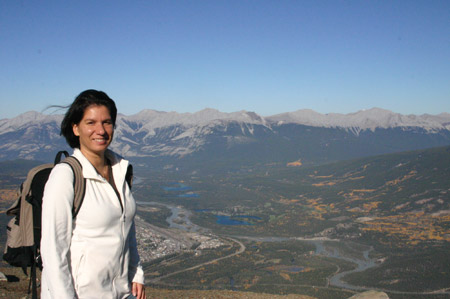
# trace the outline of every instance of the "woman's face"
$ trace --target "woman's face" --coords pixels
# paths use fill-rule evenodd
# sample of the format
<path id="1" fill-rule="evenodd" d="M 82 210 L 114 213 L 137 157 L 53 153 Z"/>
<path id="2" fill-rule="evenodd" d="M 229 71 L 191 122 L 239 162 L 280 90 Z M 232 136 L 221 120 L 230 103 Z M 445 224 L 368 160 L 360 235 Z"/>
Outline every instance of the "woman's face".
<path id="1" fill-rule="evenodd" d="M 103 155 L 105 151 L 111 143 L 113 137 L 114 129 L 113 123 L 108 109 L 106 106 L 92 105 L 86 108 L 82 119 L 79 124 L 73 124 L 73 130 L 74 134 L 79 137 L 81 151 L 85 156 L 96 155 Z"/>

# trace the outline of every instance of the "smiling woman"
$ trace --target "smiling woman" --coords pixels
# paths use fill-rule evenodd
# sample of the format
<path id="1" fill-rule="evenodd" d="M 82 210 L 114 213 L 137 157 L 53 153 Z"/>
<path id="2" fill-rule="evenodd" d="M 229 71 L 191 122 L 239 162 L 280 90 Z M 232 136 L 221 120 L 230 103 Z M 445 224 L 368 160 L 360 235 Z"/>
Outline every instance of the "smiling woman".
<path id="1" fill-rule="evenodd" d="M 85 110 L 83 118 L 78 124 L 73 124 L 73 131 L 74 135 L 79 137 L 80 149 L 84 156 L 89 160 L 95 161 L 97 157 L 101 157 L 109 146 L 112 140 L 114 128 L 108 108 L 104 106 L 92 105 Z M 93 166 L 102 174 L 104 173 L 104 169 L 98 169 L 103 165 Z M 106 174 L 102 176 L 106 178 Z"/>
<path id="2" fill-rule="evenodd" d="M 108 149 L 113 137 L 117 111 L 114 101 L 103 92 L 94 90 L 86 90 L 79 95 L 69 108 L 61 124 L 61 133 L 74 150 L 73 156 L 81 163 L 86 184 L 84 199 L 76 217 L 71 216 L 74 197 L 73 171 L 68 164 L 60 163 L 54 167 L 45 186 L 42 209 L 42 227 L 41 254 L 44 268 L 42 274 L 41 298 L 127 298 L 132 294 L 139 299 L 145 298 L 144 275 L 137 250 L 134 219 L 136 211 L 136 205 L 126 178 L 129 162 Z"/>

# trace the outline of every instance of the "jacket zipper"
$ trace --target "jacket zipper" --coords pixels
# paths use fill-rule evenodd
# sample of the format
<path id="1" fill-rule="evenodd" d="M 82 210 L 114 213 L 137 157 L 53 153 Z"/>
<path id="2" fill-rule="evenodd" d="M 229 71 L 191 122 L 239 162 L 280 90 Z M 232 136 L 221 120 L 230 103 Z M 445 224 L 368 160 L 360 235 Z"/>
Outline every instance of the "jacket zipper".
<path id="1" fill-rule="evenodd" d="M 115 183 L 113 176 L 112 167 L 110 166 L 108 168 L 109 174 L 109 178 L 108 182 L 111 186 L 115 192 L 116 195 L 119 201 L 121 208 L 122 214 L 124 214 L 124 209 L 123 200 L 122 200 L 119 192 Z M 110 164 L 109 159 L 108 162 Z"/>

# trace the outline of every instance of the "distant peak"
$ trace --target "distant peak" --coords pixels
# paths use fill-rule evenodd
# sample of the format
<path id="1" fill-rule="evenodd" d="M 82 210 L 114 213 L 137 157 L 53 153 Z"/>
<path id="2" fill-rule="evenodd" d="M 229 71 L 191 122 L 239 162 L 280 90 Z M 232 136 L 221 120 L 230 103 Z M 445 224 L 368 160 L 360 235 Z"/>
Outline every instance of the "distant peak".
<path id="1" fill-rule="evenodd" d="M 213 108 L 206 107 L 208 108 L 205 108 L 197 112 L 198 113 L 223 113 L 218 110 Z"/>
<path id="2" fill-rule="evenodd" d="M 393 112 L 392 111 L 376 107 L 372 107 L 374 108 L 367 109 L 363 109 L 355 113 L 349 113 L 352 114 L 356 114 L 360 113 L 365 114 L 397 114 Z"/>
<path id="3" fill-rule="evenodd" d="M 424 115 L 425 116 L 409 115 L 404 115 L 380 108 L 376 107 L 370 109 L 357 111 L 357 112 L 346 114 L 333 113 L 325 114 L 321 114 L 312 110 L 308 109 L 299 110 L 294 112 L 289 112 L 267 117 L 266 119 L 280 124 L 287 123 L 292 123 L 320 127 L 337 127 L 363 130 L 368 129 L 373 130 L 377 128 L 410 127 L 420 127 L 426 129 L 444 129 L 449 126 L 450 118 L 450 114 L 446 113 L 442 113 L 436 116 Z"/>

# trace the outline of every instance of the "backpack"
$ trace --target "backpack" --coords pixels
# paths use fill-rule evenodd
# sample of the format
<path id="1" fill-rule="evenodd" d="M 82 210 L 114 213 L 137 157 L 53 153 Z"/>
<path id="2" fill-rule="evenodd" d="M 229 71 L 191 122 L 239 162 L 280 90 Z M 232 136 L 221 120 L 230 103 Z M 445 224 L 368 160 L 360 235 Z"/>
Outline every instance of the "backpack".
<path id="1" fill-rule="evenodd" d="M 17 199 L 11 207 L 7 210 L 6 214 L 13 217 L 9 222 L 7 226 L 7 239 L 3 259 L 12 266 L 21 267 L 27 276 L 27 267 L 31 267 L 30 280 L 28 294 L 32 283 L 32 298 L 37 298 L 36 271 L 36 267 L 42 270 L 42 263 L 40 255 L 41 226 L 42 200 L 45 185 L 54 166 L 59 163 L 66 163 L 72 168 L 74 175 L 74 200 L 72 210 L 72 216 L 75 218 L 80 209 L 85 194 L 86 180 L 83 176 L 82 171 L 82 167 L 78 159 L 68 154 L 67 151 L 59 151 L 56 156 L 53 164 L 50 163 L 37 166 L 33 168 L 29 171 L 25 180 L 20 186 Z M 127 168 L 126 179 L 131 189 L 133 171 L 131 163 Z M 62 161 L 60 161 L 63 154 L 66 158 Z"/>

